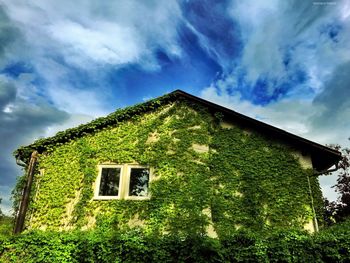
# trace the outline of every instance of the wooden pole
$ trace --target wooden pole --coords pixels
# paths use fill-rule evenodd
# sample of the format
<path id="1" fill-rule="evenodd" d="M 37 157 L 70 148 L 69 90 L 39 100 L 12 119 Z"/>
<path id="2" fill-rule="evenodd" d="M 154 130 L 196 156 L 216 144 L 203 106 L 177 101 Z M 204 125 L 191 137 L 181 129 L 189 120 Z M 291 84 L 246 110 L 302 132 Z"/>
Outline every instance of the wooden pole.
<path id="1" fill-rule="evenodd" d="M 38 155 L 38 154 L 37 150 L 32 152 L 31 156 L 27 170 L 26 180 L 26 184 L 23 190 L 22 199 L 20 205 L 19 211 L 16 217 L 15 227 L 14 230 L 14 234 L 16 234 L 21 233 L 24 227 L 24 223 L 26 214 L 28 207 L 31 189 L 32 184 L 33 180 L 35 167 Z"/>

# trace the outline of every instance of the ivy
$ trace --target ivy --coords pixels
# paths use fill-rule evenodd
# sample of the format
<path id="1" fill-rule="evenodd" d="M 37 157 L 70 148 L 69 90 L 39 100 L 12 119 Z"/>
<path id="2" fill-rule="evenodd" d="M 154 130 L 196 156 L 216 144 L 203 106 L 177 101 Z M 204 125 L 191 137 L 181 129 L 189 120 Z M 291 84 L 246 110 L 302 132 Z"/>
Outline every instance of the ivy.
<path id="1" fill-rule="evenodd" d="M 77 227 L 82 227 L 85 223 L 85 208 L 90 200 L 93 194 L 92 185 L 95 180 L 96 168 L 97 163 L 94 159 L 96 153 L 92 147 L 88 144 L 84 137 L 78 141 L 77 146 L 79 155 L 79 159 L 78 161 L 81 172 L 83 175 L 81 186 L 80 200 L 76 204 L 73 211 L 73 216 L 70 223 L 75 224 L 76 222 Z"/>
<path id="2" fill-rule="evenodd" d="M 44 151 L 40 155 L 38 168 L 43 174 L 36 173 L 38 183 L 30 207 L 27 224 L 30 229 L 58 230 L 95 228 L 101 231 L 121 231 L 141 228 L 148 235 L 158 236 L 165 233 L 179 237 L 206 236 L 209 227 L 213 228 L 219 237 L 223 239 L 230 236 L 243 229 L 249 229 L 257 233 L 282 227 L 302 229 L 313 217 L 310 201 L 307 177 L 311 175 L 311 171 L 302 168 L 291 147 L 276 142 L 271 138 L 246 130 L 238 124 L 230 128 L 222 128 L 220 123 L 227 121 L 222 113 L 213 113 L 200 105 L 183 100 L 174 101 L 167 96 L 146 105 L 128 108 L 99 121 L 36 143 L 29 147 L 43 147 Z M 110 162 L 119 164 L 136 163 L 147 165 L 154 168 L 155 179 L 150 186 L 151 199 L 142 201 L 120 200 L 93 201 L 93 186 L 98 173 L 96 165 Z M 317 212 L 322 201 L 320 189 L 316 178 L 310 178 Z M 94 129 L 94 133 L 88 133 L 89 129 Z M 65 141 L 61 138 L 70 138 Z"/>

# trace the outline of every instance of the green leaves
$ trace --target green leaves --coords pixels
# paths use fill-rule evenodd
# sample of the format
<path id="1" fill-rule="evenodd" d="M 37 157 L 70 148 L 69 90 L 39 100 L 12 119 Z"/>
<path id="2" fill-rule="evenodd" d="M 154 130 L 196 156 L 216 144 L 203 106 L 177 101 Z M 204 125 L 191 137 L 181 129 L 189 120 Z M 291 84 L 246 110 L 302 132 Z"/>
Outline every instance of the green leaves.
<path id="1" fill-rule="evenodd" d="M 251 231 L 241 230 L 223 239 L 215 239 L 205 236 L 195 235 L 184 237 L 177 235 L 150 235 L 139 229 L 117 232 L 110 230 L 55 232 L 49 231 L 37 231 L 27 232 L 20 235 L 0 238 L 0 262 L 30 262 L 75 262 L 84 263 L 125 262 L 129 263 L 142 262 L 237 262 L 348 262 L 350 255 L 350 232 L 349 221 L 313 235 L 297 229 L 277 229 L 268 231 L 264 233 L 255 233 Z"/>
<path id="2" fill-rule="evenodd" d="M 95 133 L 86 135 L 54 147 L 48 153 L 40 155 L 39 166 L 44 175 L 37 175 L 37 181 L 30 210 L 28 227 L 33 228 L 45 228 L 54 230 L 65 229 L 98 228 L 119 230 L 131 229 L 130 222 L 138 221 L 138 226 L 148 233 L 160 234 L 167 233 L 185 237 L 195 235 L 205 235 L 210 225 L 221 238 L 233 235 L 240 229 L 250 229 L 258 232 L 281 227 L 296 227 L 302 229 L 305 223 L 310 222 L 310 199 L 307 184 L 307 177 L 310 172 L 303 169 L 291 149 L 274 141 L 270 138 L 246 131 L 237 125 L 229 128 L 222 128 L 219 123 L 225 117 L 217 113 L 217 118 L 204 107 L 184 101 L 173 103 L 167 104 L 151 104 L 155 107 L 152 111 L 144 106 L 134 109 L 138 114 L 128 119 L 129 108 L 113 114 L 97 121 L 109 125 Z M 115 200 L 93 201 L 93 186 L 98 173 L 96 165 L 111 162 L 118 164 L 133 163 L 148 165 L 154 169 L 154 181 L 150 184 L 151 200 L 147 201 Z M 315 204 L 321 203 L 318 181 L 311 178 Z M 90 128 L 97 129 L 100 124 L 94 123 Z M 118 125 L 113 124 L 117 117 Z"/>

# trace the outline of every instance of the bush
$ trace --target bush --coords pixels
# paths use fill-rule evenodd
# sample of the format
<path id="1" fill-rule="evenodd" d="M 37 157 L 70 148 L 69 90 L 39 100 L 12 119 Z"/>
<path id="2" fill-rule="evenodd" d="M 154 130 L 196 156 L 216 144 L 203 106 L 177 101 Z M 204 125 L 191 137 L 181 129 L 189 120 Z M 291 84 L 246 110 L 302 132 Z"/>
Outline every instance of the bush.
<path id="1" fill-rule="evenodd" d="M 267 255 L 268 253 L 269 262 L 318 262 L 319 255 L 314 251 L 314 244 L 313 237 L 305 231 L 297 230 L 291 230 L 287 231 L 274 231 L 273 235 L 269 236 L 266 242 L 268 245 Z"/>
<path id="2" fill-rule="evenodd" d="M 34 231 L 35 232 L 30 232 L 17 236 L 8 237 L 8 240 L 3 241 L 3 253 L 1 259 L 5 262 L 53 262 L 77 262 L 73 256 L 76 249 L 76 242 L 77 237 L 72 233 L 65 233 Z"/>
<path id="3" fill-rule="evenodd" d="M 350 262 L 350 222 L 349 218 L 346 222 L 340 223 L 329 228 L 321 232 L 315 236 L 315 243 L 316 245 L 315 250 L 317 250 L 321 256 L 321 262 Z"/>
<path id="4" fill-rule="evenodd" d="M 234 235 L 230 237 L 226 237 L 226 239 L 221 241 L 223 253 L 228 262 L 268 262 L 266 253 L 267 249 L 267 245 L 264 239 L 261 235 L 258 235 L 248 231 L 240 231 Z"/>
<path id="5" fill-rule="evenodd" d="M 141 231 L 132 231 L 123 233 L 111 231 L 81 231 L 63 232 L 35 231 L 27 232 L 17 236 L 0 237 L 0 262 L 84 262 L 88 263 L 99 262 L 127 262 L 131 263 L 140 262 L 277 262 L 350 262 L 350 221 L 346 223 L 332 227 L 314 235 L 298 230 L 277 230 L 259 234 L 247 231 L 239 231 L 223 240 L 215 239 L 204 236 L 194 236 L 182 237 L 173 235 L 155 236 L 146 235 Z"/>
<path id="6" fill-rule="evenodd" d="M 12 217 L 6 216 L 0 216 L 0 237 L 2 237 L 11 236 L 13 232 L 14 224 L 14 219 Z"/>

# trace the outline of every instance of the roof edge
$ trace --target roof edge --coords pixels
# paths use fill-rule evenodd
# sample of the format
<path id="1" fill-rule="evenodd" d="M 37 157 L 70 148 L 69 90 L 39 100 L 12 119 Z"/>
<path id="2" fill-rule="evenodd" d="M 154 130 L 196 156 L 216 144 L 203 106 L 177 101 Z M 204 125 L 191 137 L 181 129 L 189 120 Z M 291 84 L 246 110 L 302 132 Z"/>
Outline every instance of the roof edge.
<path id="1" fill-rule="evenodd" d="M 297 142 L 298 144 L 306 146 L 314 151 L 319 151 L 331 156 L 336 161 L 341 159 L 341 153 L 338 151 L 286 131 L 268 124 L 252 118 L 227 108 L 185 92 L 178 89 L 164 95 L 148 101 L 124 108 L 118 109 L 105 117 L 98 118 L 88 123 L 79 125 L 79 126 L 62 131 L 53 136 L 37 140 L 33 143 L 29 145 L 20 147 L 14 152 L 15 157 L 25 162 L 27 161 L 32 151 L 37 150 L 41 153 L 46 150 L 48 146 L 55 145 L 60 145 L 85 135 L 93 133 L 103 129 L 103 128 L 114 125 L 122 121 L 129 119 L 136 113 L 145 113 L 169 102 L 173 101 L 179 97 L 183 97 L 189 100 L 197 102 L 217 111 L 222 112 L 227 115 L 242 120 L 250 125 L 259 127 L 259 128 L 273 133 Z"/>
<path id="2" fill-rule="evenodd" d="M 242 114 L 230 109 L 201 98 L 195 96 L 180 90 L 176 90 L 176 92 L 178 92 L 190 99 L 195 100 L 210 107 L 215 108 L 220 111 L 222 111 L 231 114 L 229 115 L 234 115 L 239 118 L 251 123 L 257 124 L 264 127 L 264 128 L 272 130 L 290 137 L 294 139 L 313 146 L 322 150 L 341 156 L 340 152 L 336 150 L 315 142 L 289 132 L 282 129 L 263 122 Z"/>

